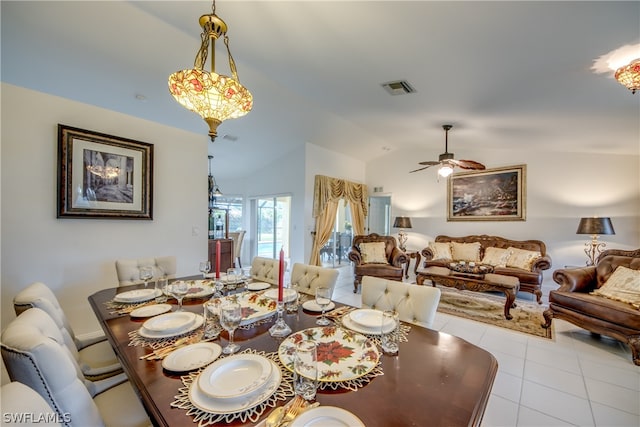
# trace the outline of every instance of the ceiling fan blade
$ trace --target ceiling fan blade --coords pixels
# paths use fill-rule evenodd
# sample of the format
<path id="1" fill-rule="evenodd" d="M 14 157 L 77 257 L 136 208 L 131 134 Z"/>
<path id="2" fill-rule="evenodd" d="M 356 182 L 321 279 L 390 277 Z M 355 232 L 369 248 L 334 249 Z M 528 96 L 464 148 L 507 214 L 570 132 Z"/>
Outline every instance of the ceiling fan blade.
<path id="1" fill-rule="evenodd" d="M 482 164 L 478 162 L 471 160 L 453 160 L 452 158 L 452 162 L 453 162 L 458 166 L 463 169 L 480 170 L 484 170 L 485 166 Z"/>
<path id="2" fill-rule="evenodd" d="M 435 161 L 422 161 L 424 162 L 420 162 L 417 164 L 428 166 L 433 166 L 438 164 L 441 162 Z"/>
<path id="3" fill-rule="evenodd" d="M 431 165 L 428 165 L 424 167 L 414 170 L 413 170 L 408 173 L 411 173 L 421 171 L 426 169 L 434 165 L 429 164 Z M 437 162 L 436 164 L 438 164 Z"/>

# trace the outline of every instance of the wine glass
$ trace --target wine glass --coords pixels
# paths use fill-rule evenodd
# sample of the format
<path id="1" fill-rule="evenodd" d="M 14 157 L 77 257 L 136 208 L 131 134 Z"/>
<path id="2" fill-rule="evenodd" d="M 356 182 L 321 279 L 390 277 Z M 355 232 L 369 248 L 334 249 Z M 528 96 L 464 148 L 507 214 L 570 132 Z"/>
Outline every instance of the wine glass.
<path id="1" fill-rule="evenodd" d="M 145 267 L 141 267 L 139 271 L 139 275 L 140 279 L 144 281 L 144 286 L 146 289 L 149 280 L 153 277 L 153 271 L 152 267 L 148 266 L 143 266 Z"/>
<path id="2" fill-rule="evenodd" d="M 172 283 L 172 284 L 168 286 L 169 293 L 178 301 L 178 309 L 175 311 L 183 311 L 182 305 L 183 297 L 187 294 L 189 289 L 189 285 L 184 281 L 177 281 Z"/>
<path id="3" fill-rule="evenodd" d="M 210 272 L 211 266 L 210 261 L 203 261 L 205 262 L 200 262 L 199 267 L 199 271 L 202 272 L 203 276 L 203 279 L 206 278 L 206 274 Z"/>
<path id="4" fill-rule="evenodd" d="M 242 315 L 241 304 L 230 302 L 223 305 L 220 309 L 220 323 L 223 328 L 228 331 L 229 337 L 229 343 L 223 350 L 223 354 L 232 354 L 241 349 L 239 345 L 234 343 L 234 331 L 239 326 L 242 319 Z"/>
<path id="5" fill-rule="evenodd" d="M 330 320 L 325 317 L 325 311 L 326 307 L 330 304 L 331 300 L 331 296 L 332 290 L 326 287 L 317 287 L 316 290 L 316 303 L 321 307 L 322 311 L 321 317 L 317 319 L 316 323 L 317 325 L 326 326 L 330 324 Z"/>

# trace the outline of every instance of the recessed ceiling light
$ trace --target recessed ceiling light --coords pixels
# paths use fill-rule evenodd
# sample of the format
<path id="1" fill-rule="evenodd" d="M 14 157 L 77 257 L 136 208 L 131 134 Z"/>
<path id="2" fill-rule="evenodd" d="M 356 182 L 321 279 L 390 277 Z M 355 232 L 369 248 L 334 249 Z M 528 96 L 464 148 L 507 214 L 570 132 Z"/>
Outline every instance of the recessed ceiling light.
<path id="1" fill-rule="evenodd" d="M 145 101 L 147 100 L 146 96 L 145 96 L 141 94 L 136 94 L 135 97 L 135 99 L 141 101 Z"/>

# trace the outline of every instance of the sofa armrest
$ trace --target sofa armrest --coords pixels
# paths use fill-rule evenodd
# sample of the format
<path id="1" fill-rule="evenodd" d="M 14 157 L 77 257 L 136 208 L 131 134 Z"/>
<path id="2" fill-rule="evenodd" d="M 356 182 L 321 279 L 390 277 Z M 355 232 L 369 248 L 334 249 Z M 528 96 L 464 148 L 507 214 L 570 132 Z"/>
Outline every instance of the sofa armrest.
<path id="1" fill-rule="evenodd" d="M 396 247 L 394 247 L 391 253 L 390 260 L 390 264 L 397 267 L 402 267 L 403 264 L 408 262 L 409 258 L 407 257 L 406 253 L 400 250 Z"/>
<path id="2" fill-rule="evenodd" d="M 551 259 L 548 255 L 545 255 L 537 258 L 532 265 L 532 269 L 530 269 L 534 272 L 541 272 L 542 270 L 546 270 L 550 268 L 551 268 L 552 264 Z"/>
<path id="3" fill-rule="evenodd" d="M 560 285 L 559 291 L 568 292 L 578 292 L 587 293 L 595 289 L 597 283 L 596 276 L 596 269 L 593 265 L 588 267 L 568 269 L 558 269 L 553 274 L 554 281 Z"/>
<path id="4" fill-rule="evenodd" d="M 424 261 L 427 261 L 433 259 L 433 255 L 434 256 L 431 250 L 431 248 L 427 247 L 421 251 L 421 255 Z"/>
<path id="5" fill-rule="evenodd" d="M 348 255 L 348 259 L 353 262 L 354 262 L 355 265 L 359 265 L 362 264 L 362 260 L 361 255 L 358 249 L 354 247 L 352 247 L 349 252 Z"/>

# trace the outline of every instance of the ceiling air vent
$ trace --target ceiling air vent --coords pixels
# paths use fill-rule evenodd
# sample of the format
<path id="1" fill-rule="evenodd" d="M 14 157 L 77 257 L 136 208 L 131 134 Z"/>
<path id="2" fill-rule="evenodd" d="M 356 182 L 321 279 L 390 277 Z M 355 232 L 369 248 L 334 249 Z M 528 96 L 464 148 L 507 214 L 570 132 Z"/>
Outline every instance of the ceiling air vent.
<path id="1" fill-rule="evenodd" d="M 400 81 L 395 81 L 384 83 L 383 82 L 382 86 L 389 94 L 394 95 L 402 95 L 417 92 L 408 82 L 403 80 L 398 80 Z"/>

